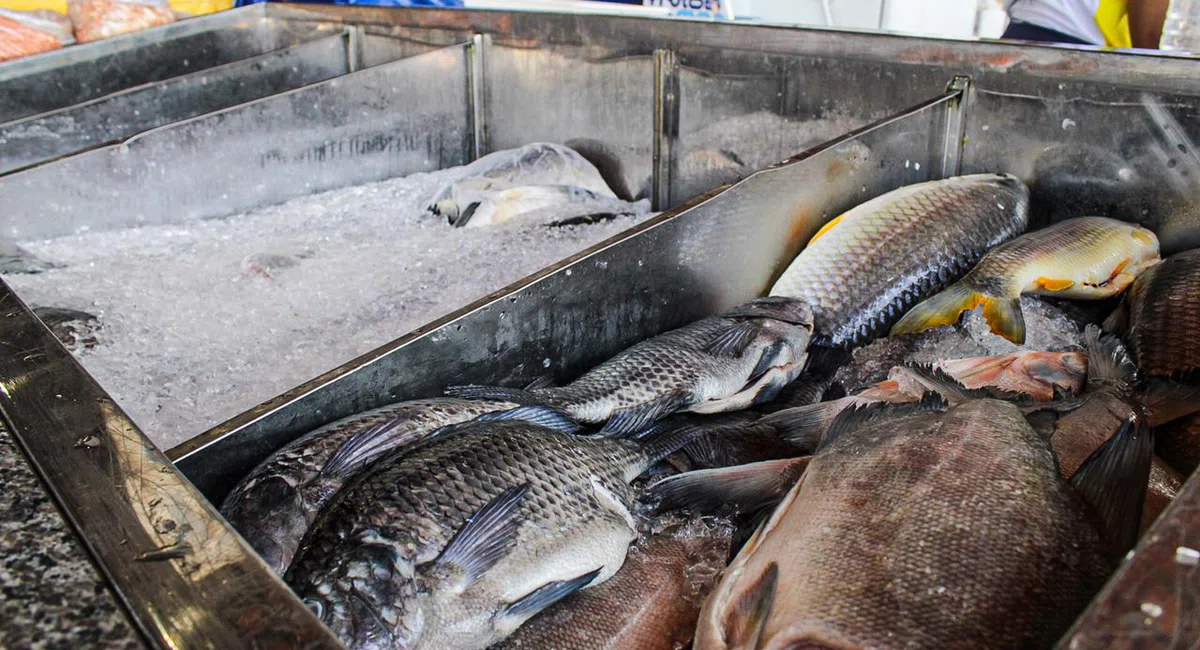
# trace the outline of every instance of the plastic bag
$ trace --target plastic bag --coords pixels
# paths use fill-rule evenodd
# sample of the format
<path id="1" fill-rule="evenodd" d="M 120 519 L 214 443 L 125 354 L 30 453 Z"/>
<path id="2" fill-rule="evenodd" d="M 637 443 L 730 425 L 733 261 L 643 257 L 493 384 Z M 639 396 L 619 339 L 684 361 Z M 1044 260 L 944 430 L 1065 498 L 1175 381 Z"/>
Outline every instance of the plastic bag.
<path id="1" fill-rule="evenodd" d="M 67 17 L 48 11 L 23 12 L 0 8 L 0 61 L 6 61 L 60 48 L 64 45 L 74 42 L 70 21 Z"/>
<path id="2" fill-rule="evenodd" d="M 174 22 L 175 16 L 166 0 L 68 0 L 68 13 L 73 23 L 75 36 L 78 42 L 83 43 L 108 38 Z"/>

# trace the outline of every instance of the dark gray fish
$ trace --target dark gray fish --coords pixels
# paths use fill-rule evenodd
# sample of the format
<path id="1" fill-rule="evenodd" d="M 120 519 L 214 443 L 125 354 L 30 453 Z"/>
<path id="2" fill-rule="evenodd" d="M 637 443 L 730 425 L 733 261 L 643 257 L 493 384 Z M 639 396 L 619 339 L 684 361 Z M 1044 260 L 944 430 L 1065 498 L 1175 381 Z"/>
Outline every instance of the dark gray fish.
<path id="1" fill-rule="evenodd" d="M 340 488 L 372 462 L 392 450 L 413 444 L 445 426 L 470 420 L 482 414 L 516 406 L 508 403 L 446 398 L 436 398 L 397 403 L 351 416 L 316 429 L 278 450 L 242 479 L 227 497 L 221 509 L 223 515 L 277 574 L 282 575 L 290 564 L 303 536 L 324 506 Z"/>
<path id="2" fill-rule="evenodd" d="M 452 387 L 447 393 L 461 397 L 499 399 L 553 407 L 584 423 L 606 423 L 602 432 L 618 434 L 634 432 L 675 412 L 714 413 L 741 409 L 770 400 L 799 374 L 805 363 L 812 326 L 811 309 L 803 301 L 787 298 L 760 298 L 717 316 L 709 317 L 632 346 L 564 387 L 526 391 L 484 386 Z"/>
<path id="3" fill-rule="evenodd" d="M 99 343 L 96 334 L 102 327 L 96 315 L 85 312 L 67 308 L 34 306 L 30 309 L 51 331 L 60 342 L 72 352 L 93 347 Z"/>
<path id="4" fill-rule="evenodd" d="M 544 407 L 524 407 L 451 427 L 431 442 L 380 463 L 328 507 L 305 540 L 286 578 L 297 593 L 351 649 L 478 650 L 504 639 L 535 614 L 581 588 L 608 580 L 620 567 L 636 531 L 630 482 L 652 465 L 690 441 L 697 433 L 694 429 L 658 425 L 637 440 L 576 435 L 577 426 Z"/>
<path id="5" fill-rule="evenodd" d="M 702 602 L 726 565 L 730 554 L 732 527 L 726 522 L 706 518 L 691 520 L 640 540 L 630 551 L 623 565 L 613 578 L 601 585 L 569 596 L 525 624 L 512 636 L 495 646 L 491 650 L 677 650 L 690 642 Z"/>
<path id="6" fill-rule="evenodd" d="M 1122 305 L 1105 326 L 1122 331 L 1138 368 L 1147 376 L 1174 377 L 1200 377 L 1200 249 L 1174 254 L 1140 275 L 1130 288 Z"/>

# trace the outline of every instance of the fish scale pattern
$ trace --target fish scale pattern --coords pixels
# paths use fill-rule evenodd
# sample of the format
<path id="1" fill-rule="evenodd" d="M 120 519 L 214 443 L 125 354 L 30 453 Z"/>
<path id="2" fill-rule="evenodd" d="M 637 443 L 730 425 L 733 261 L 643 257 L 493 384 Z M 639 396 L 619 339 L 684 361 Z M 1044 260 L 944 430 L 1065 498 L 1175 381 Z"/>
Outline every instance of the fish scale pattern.
<path id="1" fill-rule="evenodd" d="M 973 400 L 944 412 L 882 417 L 837 438 L 813 458 L 803 480 L 773 516 L 757 545 L 748 545 L 729 572 L 741 576 L 732 584 L 723 584 L 705 607 L 734 606 L 772 561 L 778 564 L 778 584 L 760 648 L 955 648 L 960 650 L 1049 647 L 1065 630 L 1110 570 L 1098 533 L 1082 500 L 1058 475 L 1050 445 L 1029 426 L 1017 406 L 994 400 Z M 703 613 L 701 623 L 725 621 L 728 609 Z M 702 631 L 696 647 L 714 647 L 698 642 L 714 635 L 712 628 Z"/>
<path id="2" fill-rule="evenodd" d="M 404 447 L 420 440 L 440 427 L 469 420 L 485 413 L 515 406 L 508 403 L 441 398 L 398 403 L 352 416 L 315 430 L 280 449 L 247 475 L 231 492 L 222 506 L 222 513 L 278 575 L 287 569 L 303 536 L 319 511 L 350 476 L 318 476 L 323 466 L 345 442 L 386 421 L 399 420 L 399 426 L 389 435 L 383 449 Z"/>
<path id="3" fill-rule="evenodd" d="M 814 311 L 815 343 L 851 348 L 866 343 L 887 331 L 911 306 L 942 289 L 965 274 L 987 250 L 1025 231 L 1028 217 L 1028 189 L 1012 175 L 979 174 L 908 186 L 884 195 L 846 212 L 842 219 L 800 253 L 771 290 L 771 294 L 807 299 Z"/>
<path id="4" fill-rule="evenodd" d="M 1200 329 L 1200 248 L 1171 256 L 1138 277 L 1127 299 L 1129 326 L 1127 341 L 1140 370 L 1148 376 L 1186 376 L 1200 372 L 1200 338 L 1196 334 Z"/>
<path id="5" fill-rule="evenodd" d="M 591 523 L 612 521 L 613 513 L 596 498 L 593 480 L 619 498 L 632 499 L 624 477 L 632 468 L 640 472 L 652 458 L 635 442 L 606 438 L 590 438 L 556 432 L 523 422 L 466 423 L 433 442 L 377 467 L 333 502 L 306 538 L 287 579 L 300 596 L 316 608 L 326 624 L 345 641 L 357 648 L 389 647 L 419 631 L 421 621 L 413 606 L 421 588 L 413 577 L 413 567 L 435 560 L 471 516 L 504 491 L 527 484 L 530 488 L 515 511 L 519 525 L 514 547 L 523 549 L 558 548 L 553 539 L 583 534 Z M 581 557 L 579 575 L 593 569 L 587 557 Z M 570 560 L 546 557 L 545 562 Z"/>

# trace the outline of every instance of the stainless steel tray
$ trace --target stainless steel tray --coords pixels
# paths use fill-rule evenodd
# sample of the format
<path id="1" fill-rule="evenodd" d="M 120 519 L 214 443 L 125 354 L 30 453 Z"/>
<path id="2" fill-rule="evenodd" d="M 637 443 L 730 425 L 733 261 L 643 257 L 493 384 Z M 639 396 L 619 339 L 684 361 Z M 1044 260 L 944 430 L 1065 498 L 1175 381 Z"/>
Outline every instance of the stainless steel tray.
<path id="1" fill-rule="evenodd" d="M 242 473 L 284 443 L 316 425 L 396 399 L 437 394 L 446 384 L 473 381 L 516 383 L 548 371 L 567 378 L 633 342 L 759 294 L 822 222 L 853 204 L 904 184 L 961 172 L 1010 170 L 1031 183 L 1039 204 L 1069 213 L 1165 210 L 1155 165 L 1168 166 L 1140 96 L 1150 91 L 1191 133 L 1200 138 L 1200 77 L 1192 60 L 1010 44 L 970 43 L 760 26 L 573 15 L 268 6 L 230 12 L 223 20 L 281 21 L 302 33 L 350 28 L 403 46 L 405 58 L 157 129 L 125 141 L 0 177 L 0 235 L 28 237 L 220 216 L 328 188 L 467 162 L 483 153 L 536 140 L 567 141 L 601 160 L 604 173 L 629 196 L 650 196 L 667 213 L 320 376 L 169 451 L 177 473 L 9 291 L 4 327 L 13 355 L 0 358 L 0 410 L 150 639 L 159 645 L 252 645 L 268 638 L 333 643 L 200 496 L 218 500 Z M 800 121 L 844 117 L 847 134 L 806 150 L 803 135 L 749 131 L 728 142 L 738 120 L 763 112 Z M 1169 582 L 1195 587 L 1200 573 L 1178 564 L 1105 592 L 1126 594 Z M 712 171 L 689 157 L 731 146 L 764 162 L 796 156 L 764 171 L 756 161 Z M 1160 523 L 1145 543 L 1200 546 L 1196 530 Z M 1149 625 L 1120 607 L 1102 619 L 1117 640 Z M 235 615 L 248 602 L 229 581 L 236 585 L 271 607 L 279 624 Z M 161 499 L 180 506 L 187 530 L 162 525 Z M 1164 522 L 1196 508 L 1194 482 L 1163 518 Z M 1172 606 L 1191 616 L 1197 603 L 1179 596 Z M 1129 567 L 1158 556 L 1139 550 Z"/>

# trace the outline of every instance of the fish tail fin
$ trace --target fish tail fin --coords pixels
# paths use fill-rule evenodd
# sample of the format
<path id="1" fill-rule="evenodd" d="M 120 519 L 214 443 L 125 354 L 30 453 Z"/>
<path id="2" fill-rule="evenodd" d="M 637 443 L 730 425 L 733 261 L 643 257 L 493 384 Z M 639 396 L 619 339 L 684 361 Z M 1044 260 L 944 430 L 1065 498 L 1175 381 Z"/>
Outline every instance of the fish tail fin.
<path id="1" fill-rule="evenodd" d="M 649 494 L 657 503 L 658 510 L 665 511 L 686 508 L 702 513 L 712 513 L 731 505 L 742 513 L 751 513 L 772 505 L 783 499 L 807 467 L 810 457 L 805 457 L 765 461 L 737 466 L 693 471 L 665 478 L 649 488 Z"/>
<path id="2" fill-rule="evenodd" d="M 1137 368 L 1130 358 L 1124 345 L 1117 336 L 1110 334 L 1103 334 L 1100 328 L 1090 323 L 1085 329 L 1085 343 L 1088 359 L 1087 380 L 1088 384 L 1098 381 L 1115 381 L 1133 383 L 1137 377 Z"/>
<path id="3" fill-rule="evenodd" d="M 1135 544 L 1141 519 L 1141 512 L 1150 472 L 1154 445 L 1152 429 L 1137 419 L 1131 418 L 1124 421 L 1113 435 L 1089 457 L 1069 482 L 1090 506 L 1101 524 L 1103 534 L 1115 553 L 1123 554 Z"/>
<path id="4" fill-rule="evenodd" d="M 510 402 L 523 406 L 541 406 L 554 407 L 552 400 L 545 396 L 533 393 L 530 389 L 519 389 L 496 386 L 474 385 L 449 386 L 444 393 L 448 396 L 476 400 L 490 400 Z"/>
<path id="5" fill-rule="evenodd" d="M 957 323 L 961 315 L 983 303 L 986 297 L 974 288 L 961 280 L 940 292 L 915 305 L 892 327 L 891 335 L 916 333 L 944 325 Z"/>
<path id="6" fill-rule="evenodd" d="M 772 426 L 782 439 L 804 450 L 811 451 L 817 448 L 825 432 L 843 411 L 860 403 L 854 396 L 778 411 L 759 419 L 758 424 Z"/>
<path id="7" fill-rule="evenodd" d="M 939 293 L 917 304 L 894 325 L 891 331 L 891 335 L 916 333 L 944 325 L 957 323 L 962 314 L 982 305 L 984 318 L 992 332 L 1018 344 L 1023 344 L 1025 339 L 1025 324 L 1021 310 L 1019 297 L 1003 296 L 985 292 L 964 280 L 956 283 Z"/>

